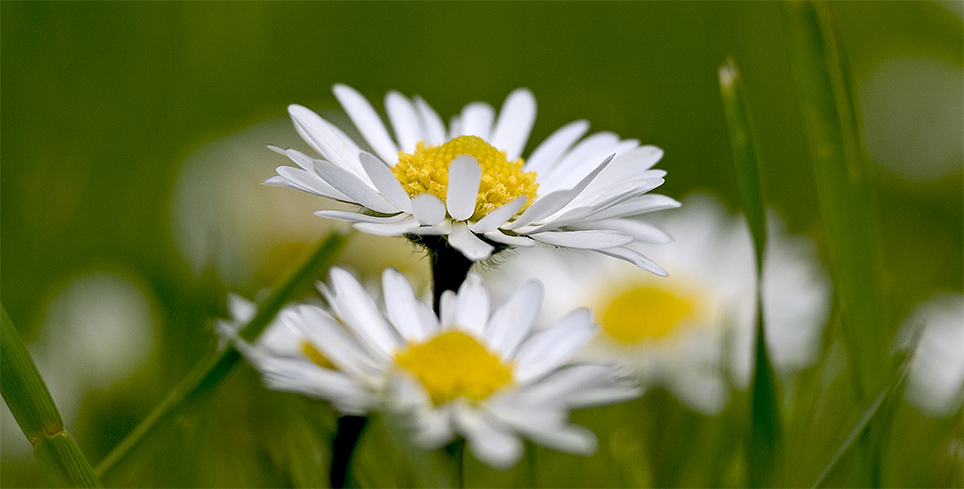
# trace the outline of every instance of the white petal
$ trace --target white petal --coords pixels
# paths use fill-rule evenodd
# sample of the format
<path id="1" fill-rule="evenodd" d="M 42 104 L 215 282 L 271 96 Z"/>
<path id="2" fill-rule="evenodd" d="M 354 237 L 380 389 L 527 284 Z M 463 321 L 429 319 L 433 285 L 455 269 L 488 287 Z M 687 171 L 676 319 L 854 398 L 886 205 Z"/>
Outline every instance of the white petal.
<path id="1" fill-rule="evenodd" d="M 601 230 L 586 230 L 582 231 L 549 231 L 527 235 L 534 239 L 551 245 L 581 249 L 603 249 L 623 246 L 634 241 L 632 236 L 615 231 Z"/>
<path id="2" fill-rule="evenodd" d="M 593 219 L 602 219 L 633 216 L 654 211 L 681 207 L 680 203 L 674 199 L 660 194 L 645 194 L 623 201 L 597 213 L 592 214 Z"/>
<path id="3" fill-rule="evenodd" d="M 495 420 L 487 417 L 469 407 L 455 410 L 455 420 L 460 430 L 464 435 L 469 448 L 474 456 L 480 461 L 496 469 L 506 469 L 514 465 L 521 458 L 524 446 L 518 437 Z"/>
<path id="4" fill-rule="evenodd" d="M 370 153 L 362 152 L 359 157 L 366 173 L 370 178 L 374 186 L 385 200 L 395 207 L 404 212 L 412 213 L 411 200 L 399 181 L 391 170 L 389 166 Z"/>
<path id="5" fill-rule="evenodd" d="M 477 338 L 482 338 L 485 325 L 489 317 L 490 307 L 488 293 L 482 282 L 481 278 L 478 274 L 470 273 L 458 290 L 456 308 L 454 320 L 461 330 L 472 333 Z"/>
<path id="6" fill-rule="evenodd" d="M 334 293 L 328 299 L 329 304 L 338 316 L 349 326 L 379 355 L 385 357 L 390 357 L 401 343 L 396 331 L 387 323 L 380 313 L 374 300 L 355 278 L 348 272 L 340 268 L 335 267 L 330 270 L 330 283 Z"/>
<path id="7" fill-rule="evenodd" d="M 538 405 L 547 405 L 570 408 L 579 408 L 613 403 L 633 399 L 642 394 L 639 386 L 619 375 L 613 367 L 605 364 L 578 364 L 562 368 L 528 386 L 519 394 L 521 404 Z"/>
<path id="8" fill-rule="evenodd" d="M 393 166 L 398 160 L 398 149 L 375 110 L 364 96 L 352 88 L 342 84 L 336 84 L 333 88 L 333 92 L 359 131 L 378 156 Z"/>
<path id="9" fill-rule="evenodd" d="M 354 173 L 362 173 L 358 159 L 358 154 L 360 150 L 356 144 L 341 131 L 309 109 L 302 106 L 293 104 L 288 106 L 288 111 L 295 125 L 296 129 L 305 141 L 309 143 L 314 149 L 331 162 Z"/>
<path id="10" fill-rule="evenodd" d="M 506 151 L 508 161 L 512 161 L 520 157 L 527 141 L 536 116 L 536 104 L 534 95 L 528 89 L 520 88 L 510 93 L 502 107 L 497 121 L 491 134 L 487 139 L 491 145 L 502 151 Z"/>
<path id="11" fill-rule="evenodd" d="M 421 117 L 425 134 L 425 143 L 429 145 L 440 145 L 448 141 L 448 138 L 443 121 L 430 105 L 421 98 L 416 96 L 415 103 Z"/>
<path id="12" fill-rule="evenodd" d="M 386 268 L 382 275 L 383 292 L 387 314 L 392 323 L 402 336 L 409 342 L 415 342 L 419 343 L 426 339 L 430 333 L 429 326 L 423 323 L 424 314 L 420 309 L 428 306 L 417 299 L 414 294 L 408 281 L 403 275 L 393 268 Z"/>
<path id="13" fill-rule="evenodd" d="M 346 331 L 325 311 L 315 306 L 307 305 L 300 305 L 290 314 L 284 315 L 283 320 L 304 337 L 331 362 L 340 370 L 356 378 L 364 378 L 374 373 L 375 364 L 370 356 L 362 349 L 357 341 Z"/>
<path id="14" fill-rule="evenodd" d="M 515 376 L 520 383 L 526 383 L 558 367 L 566 361 L 579 349 L 595 336 L 598 330 L 592 322 L 592 314 L 586 309 L 578 309 L 566 315 L 548 329 L 541 331 L 530 337 L 521 345 L 515 360 Z"/>
<path id="15" fill-rule="evenodd" d="M 513 217 L 529 198 L 525 195 L 521 195 L 509 202 L 495 209 L 476 222 L 469 225 L 470 230 L 478 234 L 484 234 L 493 231 Z"/>
<path id="16" fill-rule="evenodd" d="M 524 170 L 528 172 L 533 171 L 540 174 L 552 167 L 559 159 L 589 128 L 589 123 L 584 120 L 577 120 L 556 130 L 535 149 L 525 163 Z"/>
<path id="17" fill-rule="evenodd" d="M 396 136 L 400 150 L 410 154 L 415 152 L 417 142 L 424 140 L 421 120 L 412 104 L 406 97 L 395 91 L 390 91 L 386 96 L 385 107 Z"/>
<path id="18" fill-rule="evenodd" d="M 598 443 L 595 434 L 590 430 L 582 426 L 570 424 L 561 424 L 548 429 L 535 429 L 533 425 L 518 428 L 528 437 L 537 444 L 560 451 L 582 455 L 592 455 L 598 449 Z"/>
<path id="19" fill-rule="evenodd" d="M 377 223 L 380 224 L 396 224 L 401 222 L 410 216 L 404 214 L 399 214 L 392 216 L 385 217 L 381 216 L 373 216 L 351 211 L 329 210 L 321 210 L 314 213 L 316 216 L 327 218 L 351 222 Z"/>
<path id="20" fill-rule="evenodd" d="M 619 137 L 615 133 L 609 132 L 599 132 L 591 135 L 577 144 L 555 165 L 538 174 L 540 186 L 541 187 L 543 183 L 559 177 L 554 177 L 553 175 L 566 173 L 566 170 L 580 166 L 588 161 L 593 162 L 595 155 L 604 150 L 613 148 L 619 142 Z"/>
<path id="21" fill-rule="evenodd" d="M 482 173 L 482 169 L 476 158 L 470 155 L 460 155 L 451 161 L 448 170 L 448 180 L 446 200 L 449 215 L 455 220 L 463 221 L 468 219 L 474 214 Z"/>
<path id="22" fill-rule="evenodd" d="M 438 197 L 433 194 L 427 193 L 423 193 L 411 199 L 411 204 L 413 213 L 416 219 L 420 224 L 432 226 L 441 223 L 445 218 L 446 214 L 446 210 L 445 206 Z"/>
<path id="23" fill-rule="evenodd" d="M 326 182 L 314 174 L 301 169 L 287 166 L 281 166 L 276 169 L 278 176 L 285 181 L 280 181 L 274 177 L 268 179 L 264 183 L 269 184 L 286 186 L 324 197 L 345 202 L 353 202 L 353 200 L 335 189 Z"/>
<path id="24" fill-rule="evenodd" d="M 384 236 L 399 236 L 412 233 L 419 229 L 419 223 L 415 220 L 414 216 L 403 214 L 404 218 L 397 222 L 388 221 L 376 222 L 362 222 L 356 223 L 352 226 L 358 230 L 366 233 Z"/>
<path id="25" fill-rule="evenodd" d="M 447 290 L 442 293 L 440 300 L 440 314 L 439 314 L 441 326 L 443 328 L 448 328 L 456 325 L 457 301 L 457 296 L 455 292 L 451 290 Z"/>
<path id="26" fill-rule="evenodd" d="M 522 339 L 528 335 L 539 312 L 542 301 L 543 288 L 538 281 L 529 281 L 521 287 L 501 306 L 493 313 L 487 324 L 485 334 L 491 348 L 500 354 L 503 359 L 507 360 L 511 358 Z"/>
<path id="27" fill-rule="evenodd" d="M 511 246 L 528 247 L 533 246 L 535 242 L 530 238 L 526 236 L 518 236 L 508 235 L 498 230 L 488 232 L 483 235 L 488 239 L 495 242 Z"/>
<path id="28" fill-rule="evenodd" d="M 464 222 L 455 222 L 451 232 L 448 236 L 448 241 L 450 245 L 458 250 L 467 258 L 473 261 L 479 261 L 487 259 L 490 257 L 494 247 L 477 237 Z"/>
<path id="29" fill-rule="evenodd" d="M 358 415 L 365 414 L 374 402 L 371 392 L 362 384 L 343 373 L 323 369 L 306 360 L 294 359 L 270 358 L 258 367 L 263 377 L 264 382 L 269 388 L 302 394 L 312 397 L 328 400 L 340 411 L 346 414 Z"/>
<path id="30" fill-rule="evenodd" d="M 598 161 L 609 155 L 619 155 L 637 148 L 639 144 L 637 140 L 623 140 L 609 146 L 602 146 L 592 153 L 588 153 L 583 157 L 546 177 L 539 180 L 540 189 L 545 187 L 547 191 L 562 188 L 570 188 L 593 169 Z M 559 167 L 563 167 L 567 162 L 564 160 Z M 609 185 L 609 178 L 603 188 Z M 608 171 L 600 175 L 605 176 Z M 639 174 L 633 172 L 634 176 Z"/>
<path id="31" fill-rule="evenodd" d="M 582 179 L 577 185 L 570 189 L 553 192 L 537 200 L 511 224 L 505 229 L 515 229 L 529 224 L 552 214 L 563 208 L 579 195 L 592 181 L 600 172 L 604 170 L 614 156 L 610 156 L 604 160 L 591 172 Z"/>
<path id="32" fill-rule="evenodd" d="M 615 247 L 604 249 L 594 249 L 593 251 L 609 256 L 621 259 L 631 263 L 640 268 L 656 275 L 665 277 L 669 275 L 667 271 L 640 252 L 624 247 Z"/>
<path id="33" fill-rule="evenodd" d="M 334 188 L 343 193 L 355 202 L 375 211 L 386 214 L 395 214 L 401 210 L 391 204 L 368 184 L 347 170 L 330 163 L 321 161 L 315 166 L 319 176 Z"/>
<path id="34" fill-rule="evenodd" d="M 672 239 L 666 232 L 651 224 L 637 220 L 629 219 L 609 219 L 605 220 L 596 220 L 588 222 L 582 222 L 571 225 L 573 229 L 592 230 L 610 230 L 626 234 L 632 236 L 634 240 L 646 243 L 659 244 L 668 244 L 672 242 Z"/>
<path id="35" fill-rule="evenodd" d="M 455 129 L 453 126 L 453 136 L 472 135 L 477 136 L 484 140 L 488 140 L 489 135 L 491 131 L 494 118 L 494 110 L 490 105 L 480 102 L 474 102 L 465 106 L 458 121 L 458 134 L 455 133 Z"/>

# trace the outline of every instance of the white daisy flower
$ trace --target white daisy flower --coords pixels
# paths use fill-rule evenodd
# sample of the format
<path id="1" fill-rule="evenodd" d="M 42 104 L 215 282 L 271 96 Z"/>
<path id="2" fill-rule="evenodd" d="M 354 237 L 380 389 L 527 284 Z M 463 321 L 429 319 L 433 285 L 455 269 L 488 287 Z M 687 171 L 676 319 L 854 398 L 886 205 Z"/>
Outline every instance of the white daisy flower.
<path id="1" fill-rule="evenodd" d="M 664 152 L 655 146 L 641 146 L 637 140 L 623 140 L 611 132 L 599 132 L 584 138 L 590 124 L 581 120 L 565 125 L 547 138 L 524 161 L 521 157 L 535 118 L 536 102 L 530 90 L 518 89 L 510 94 L 498 114 L 490 104 L 471 102 L 446 127 L 436 112 L 419 96 L 411 100 L 395 91 L 387 93 L 385 105 L 394 136 L 390 135 L 376 111 L 362 95 L 346 85 L 334 85 L 334 93 L 374 154 L 368 153 L 336 127 L 302 105 L 289 105 L 289 112 L 300 135 L 323 157 L 319 160 L 292 149 L 271 148 L 286 155 L 301 168 L 282 166 L 265 183 L 285 186 L 362 207 L 358 212 L 323 210 L 316 215 L 352 222 L 355 228 L 368 233 L 391 236 L 445 236 L 447 243 L 473 262 L 486 259 L 504 247 L 531 246 L 535 241 L 563 247 L 588 249 L 622 259 L 659 275 L 666 272 L 640 252 L 638 243 L 668 242 L 667 235 L 634 217 L 651 211 L 679 206 L 672 198 L 647 193 L 662 184 L 665 171 L 652 169 Z"/>
<path id="2" fill-rule="evenodd" d="M 417 300 L 406 278 L 392 268 L 383 273 L 384 314 L 357 280 L 345 270 L 333 268 L 330 275 L 330 286 L 319 285 L 332 313 L 313 305 L 299 305 L 283 311 L 278 322 L 265 332 L 271 340 L 250 345 L 234 338 L 236 345 L 271 388 L 295 392 L 330 401 L 341 412 L 357 415 L 380 409 L 400 414 L 410 425 L 415 441 L 429 450 L 441 447 L 460 435 L 477 458 L 492 467 L 505 468 L 517 463 L 523 451 L 522 435 L 542 445 L 569 452 L 589 454 L 597 448 L 593 432 L 567 422 L 570 409 L 623 401 L 640 395 L 639 389 L 608 365 L 589 363 L 569 364 L 570 357 L 598 332 L 588 309 L 575 310 L 544 330 L 533 332 L 543 289 L 536 281 L 524 284 L 503 304 L 491 312 L 488 292 L 478 275 L 470 274 L 457 293 L 448 290 L 442 297 L 440 318 L 426 303 Z"/>
<path id="3" fill-rule="evenodd" d="M 908 375 L 904 399 L 918 410 L 931 416 L 938 417 L 951 415 L 959 410 L 964 400 L 964 294 L 938 294 L 918 305 L 904 322 L 901 330 L 905 340 L 920 334 Z"/>
<path id="4" fill-rule="evenodd" d="M 669 278 L 655 277 L 622 263 L 574 252 L 567 255 L 536 250 L 523 250 L 488 277 L 493 291 L 501 285 L 508 291 L 519 281 L 536 277 L 547 286 L 547 314 L 578 305 L 590 306 L 601 325 L 601 334 L 580 355 L 587 358 L 615 360 L 631 367 L 645 386 L 661 385 L 691 409 L 709 415 L 719 413 L 728 398 L 728 380 L 740 388 L 748 386 L 752 370 L 755 308 L 755 265 L 751 239 L 743 218 L 728 216 L 718 202 L 698 195 L 684 200 L 683 208 L 665 217 L 661 225 L 674 236 L 674 243 L 651 253 L 671 272 Z M 787 237 L 780 221 L 772 216 L 768 223 L 770 237 L 764 272 L 764 306 L 768 352 L 778 373 L 789 374 L 811 364 L 816 359 L 830 304 L 829 280 L 817 263 L 815 247 L 807 239 Z"/>

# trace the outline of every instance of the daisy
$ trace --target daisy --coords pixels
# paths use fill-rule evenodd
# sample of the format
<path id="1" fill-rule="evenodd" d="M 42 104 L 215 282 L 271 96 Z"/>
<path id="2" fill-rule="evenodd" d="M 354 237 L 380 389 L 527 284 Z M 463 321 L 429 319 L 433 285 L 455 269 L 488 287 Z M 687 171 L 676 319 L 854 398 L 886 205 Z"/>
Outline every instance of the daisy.
<path id="1" fill-rule="evenodd" d="M 959 411 L 964 397 L 964 297 L 960 294 L 938 294 L 918 305 L 904 322 L 901 330 L 905 340 L 919 333 L 920 337 L 910 366 L 904 398 L 919 411 L 935 417 L 947 416 Z"/>
<path id="2" fill-rule="evenodd" d="M 752 372 L 756 285 L 752 241 L 742 218 L 727 215 L 719 203 L 702 195 L 686 199 L 682 209 L 665 217 L 661 224 L 676 241 L 651 253 L 671 272 L 668 278 L 654 277 L 626 264 L 573 252 L 568 255 L 537 250 L 525 250 L 503 264 L 502 270 L 512 270 L 511 276 L 496 269 L 488 279 L 494 291 L 501 286 L 509 290 L 520 280 L 537 278 L 547 285 L 546 314 L 554 314 L 573 305 L 589 305 L 601 325 L 601 333 L 580 355 L 587 358 L 615 360 L 632 368 L 644 387 L 661 385 L 694 411 L 709 415 L 719 413 L 728 398 L 729 382 L 746 389 Z M 829 280 L 817 264 L 815 248 L 807 239 L 787 237 L 781 223 L 771 215 L 769 247 L 764 268 L 764 309 L 768 352 L 777 371 L 787 376 L 815 361 L 829 305 Z"/>
<path id="3" fill-rule="evenodd" d="M 380 409 L 402 415 L 416 442 L 427 449 L 439 448 L 461 436 L 479 461 L 500 469 L 516 464 L 524 450 L 520 436 L 562 451 L 587 454 L 596 450 L 596 439 L 591 431 L 566 421 L 570 409 L 616 402 L 639 396 L 639 389 L 607 364 L 569 363 L 570 357 L 596 335 L 597 328 L 588 309 L 575 310 L 544 330 L 533 332 L 543 289 L 537 282 L 527 282 L 492 312 L 489 295 L 479 276 L 471 273 L 456 293 L 448 290 L 442 297 L 441 314 L 437 316 L 429 305 L 417 300 L 407 280 L 395 269 L 387 269 L 382 276 L 385 313 L 381 312 L 373 298 L 350 273 L 334 267 L 330 274 L 330 286 L 318 285 L 331 310 L 305 304 L 287 308 L 265 334 L 269 339 L 250 345 L 228 333 L 249 362 L 259 371 L 268 387 L 327 400 L 342 413 L 359 415 Z"/>
<path id="4" fill-rule="evenodd" d="M 625 260 L 659 275 L 666 272 L 640 252 L 638 244 L 663 238 L 651 226 L 633 218 L 650 211 L 679 206 L 673 199 L 647 193 L 662 184 L 665 171 L 652 169 L 662 156 L 662 150 L 654 146 L 641 146 L 637 140 L 623 140 L 611 132 L 599 132 L 583 138 L 590 125 L 584 120 L 575 121 L 555 131 L 524 160 L 522 154 L 536 115 L 535 98 L 529 90 L 517 89 L 508 96 L 498 115 L 492 106 L 477 101 L 469 104 L 446 126 L 436 112 L 421 98 L 410 99 L 394 91 L 387 93 L 385 105 L 394 136 L 390 134 L 372 105 L 354 89 L 338 84 L 332 90 L 373 153 L 369 153 L 333 125 L 302 105 L 289 105 L 289 113 L 300 136 L 320 154 L 320 160 L 292 149 L 271 148 L 286 155 L 301 168 L 282 166 L 264 183 L 284 186 L 360 206 L 359 211 L 321 210 L 316 215 L 351 222 L 356 229 L 377 235 L 406 236 L 418 242 L 426 236 L 439 236 L 473 262 L 486 259 L 505 247 L 531 246 L 535 241 L 562 247 L 588 249 Z"/>

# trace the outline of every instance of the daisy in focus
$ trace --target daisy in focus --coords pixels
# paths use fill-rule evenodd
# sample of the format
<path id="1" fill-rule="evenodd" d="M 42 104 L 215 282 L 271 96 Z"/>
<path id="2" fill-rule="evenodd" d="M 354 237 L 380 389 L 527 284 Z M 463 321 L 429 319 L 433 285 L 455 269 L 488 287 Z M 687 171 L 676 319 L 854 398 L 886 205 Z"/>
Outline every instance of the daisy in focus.
<path id="1" fill-rule="evenodd" d="M 665 265 L 670 274 L 668 278 L 654 277 L 625 264 L 575 252 L 567 255 L 536 250 L 524 250 L 500 267 L 513 273 L 495 272 L 487 278 L 493 290 L 503 285 L 509 291 L 517 281 L 535 277 L 547 285 L 546 313 L 553 314 L 575 305 L 589 305 L 601 326 L 601 333 L 579 356 L 617 361 L 632 368 L 645 387 L 661 385 L 692 410 L 709 415 L 718 414 L 728 399 L 729 383 L 743 389 L 748 386 L 752 370 L 756 287 L 755 264 L 751 239 L 743 218 L 728 215 L 719 203 L 705 195 L 687 198 L 681 209 L 665 216 L 660 225 L 674 236 L 674 243 L 652 251 L 653 258 Z M 804 238 L 787 236 L 778 219 L 768 221 L 770 236 L 764 271 L 764 306 L 768 352 L 777 371 L 785 376 L 809 365 L 816 360 L 830 300 L 829 280 L 817 263 L 815 246 Z"/>
<path id="2" fill-rule="evenodd" d="M 524 247 L 539 242 L 562 247 L 588 249 L 633 263 L 638 267 L 661 275 L 666 272 L 643 254 L 638 245 L 663 236 L 635 217 L 652 211 L 679 206 L 672 198 L 647 193 L 662 184 L 665 171 L 652 169 L 662 156 L 662 149 L 623 139 L 610 132 L 599 132 L 584 138 L 590 124 L 577 120 L 555 131 L 525 159 L 521 157 L 537 113 L 534 96 L 526 89 L 516 89 L 507 98 L 498 114 L 490 104 L 471 102 L 446 126 L 437 113 L 421 98 L 410 99 L 392 90 L 384 101 L 394 138 L 368 100 L 346 85 L 334 85 L 333 92 L 373 153 L 365 151 L 342 131 L 307 108 L 295 104 L 288 108 L 298 134 L 322 157 L 318 159 L 292 149 L 271 148 L 287 156 L 301 168 L 282 166 L 264 183 L 280 185 L 360 206 L 359 211 L 321 210 L 316 215 L 351 222 L 357 230 L 380 235 L 409 237 L 416 242 L 428 236 L 444 237 L 447 244 L 472 261 L 484 260 L 505 247 Z"/>
<path id="3" fill-rule="evenodd" d="M 572 311 L 547 329 L 533 331 L 543 289 L 537 282 L 527 282 L 492 312 L 488 292 L 478 275 L 472 273 L 456 293 L 448 290 L 442 297 L 440 316 L 416 298 L 406 278 L 392 268 L 383 273 L 384 314 L 361 284 L 348 272 L 335 268 L 330 272 L 330 286 L 318 285 L 332 311 L 306 304 L 287 308 L 255 344 L 247 344 L 231 333 L 231 328 L 221 328 L 260 374 L 269 388 L 299 393 L 331 402 L 334 407 L 345 414 L 359 415 L 382 410 L 399 414 L 407 422 L 416 443 L 427 449 L 437 449 L 462 436 L 471 452 L 481 461 L 497 469 L 514 465 L 523 454 L 522 436 L 549 448 L 588 455 L 596 450 L 596 438 L 590 430 L 567 422 L 570 409 L 613 403 L 637 397 L 641 391 L 611 366 L 593 363 L 570 363 L 570 358 L 596 335 L 597 328 L 588 309 Z"/>

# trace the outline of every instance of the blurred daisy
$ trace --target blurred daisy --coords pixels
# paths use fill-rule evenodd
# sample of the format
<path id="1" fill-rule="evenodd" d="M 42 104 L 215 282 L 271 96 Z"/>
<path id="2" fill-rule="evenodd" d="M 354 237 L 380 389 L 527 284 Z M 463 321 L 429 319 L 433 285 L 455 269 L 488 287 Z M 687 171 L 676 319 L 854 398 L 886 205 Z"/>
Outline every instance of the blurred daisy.
<path id="1" fill-rule="evenodd" d="M 332 313 L 314 305 L 299 305 L 283 311 L 279 320 L 265 332 L 266 338 L 251 346 L 235 338 L 235 344 L 262 376 L 268 387 L 325 399 L 345 414 L 363 414 L 377 409 L 398 413 L 408 423 L 416 442 L 428 449 L 439 448 L 461 435 L 477 458 L 490 466 L 503 469 L 518 462 L 523 450 L 522 436 L 548 447 L 575 453 L 593 453 L 597 441 L 590 430 L 567 423 L 569 409 L 616 402 L 639 396 L 638 388 L 605 364 L 570 364 L 570 357 L 598 332 L 587 309 L 576 310 L 544 330 L 533 332 L 543 289 L 537 282 L 527 282 L 491 313 L 488 293 L 477 274 L 470 274 L 457 293 L 448 290 L 442 297 L 440 318 L 428 305 L 416 299 L 410 285 L 400 273 L 390 268 L 383 273 L 384 315 L 358 281 L 344 270 L 335 268 L 330 275 L 331 286 L 319 285 Z"/>
<path id="2" fill-rule="evenodd" d="M 964 399 L 964 296 L 957 294 L 941 294 L 930 298 L 917 306 L 902 326 L 902 333 L 907 339 L 919 331 L 920 336 L 910 369 L 904 398 L 918 410 L 935 417 L 952 415 L 959 410 Z"/>
<path id="3" fill-rule="evenodd" d="M 652 251 L 653 258 L 663 263 L 670 272 L 669 278 L 653 277 L 625 264 L 573 252 L 568 255 L 537 250 L 524 250 L 500 268 L 510 273 L 495 271 L 489 280 L 494 290 L 501 285 L 509 289 L 518 281 L 538 277 L 547 287 L 546 314 L 554 314 L 573 305 L 590 305 L 602 327 L 601 334 L 580 354 L 588 358 L 617 360 L 633 368 L 645 386 L 662 385 L 688 407 L 705 414 L 718 414 L 728 399 L 728 381 L 743 389 L 749 384 L 753 355 L 755 296 L 755 271 L 751 239 L 742 218 L 727 215 L 719 203 L 701 195 L 684 200 L 683 208 L 664 218 L 661 225 L 674 236 L 675 243 Z M 829 304 L 829 281 L 817 264 L 815 248 L 807 239 L 787 237 L 780 221 L 769 219 L 770 242 L 764 273 L 764 312 L 766 319 L 768 352 L 778 372 L 786 375 L 811 364 L 816 358 Z"/>
<path id="4" fill-rule="evenodd" d="M 536 115 L 535 97 L 525 88 L 510 93 L 499 113 L 483 102 L 469 103 L 447 128 L 435 111 L 418 96 L 411 100 L 394 91 L 387 94 L 385 105 L 395 138 L 391 136 L 377 113 L 363 96 L 346 85 L 334 85 L 334 93 L 374 154 L 368 153 L 336 127 L 303 106 L 289 105 L 289 112 L 300 135 L 323 157 L 319 160 L 292 149 L 271 148 L 286 155 L 301 168 L 282 166 L 265 183 L 285 186 L 362 207 L 359 211 L 321 210 L 316 215 L 352 222 L 361 231 L 382 235 L 407 236 L 417 241 L 423 236 L 445 236 L 447 243 L 473 262 L 483 260 L 499 249 L 541 242 L 562 247 L 589 249 L 634 263 L 638 267 L 660 274 L 666 273 L 639 251 L 638 243 L 666 242 L 667 236 L 633 217 L 655 210 L 679 206 L 673 199 L 647 193 L 662 184 L 665 171 L 652 169 L 662 156 L 662 150 L 654 146 L 641 146 L 637 140 L 621 140 L 615 133 L 599 132 L 583 139 L 590 125 L 585 121 L 575 121 L 555 131 L 523 161 L 521 157 Z"/>

